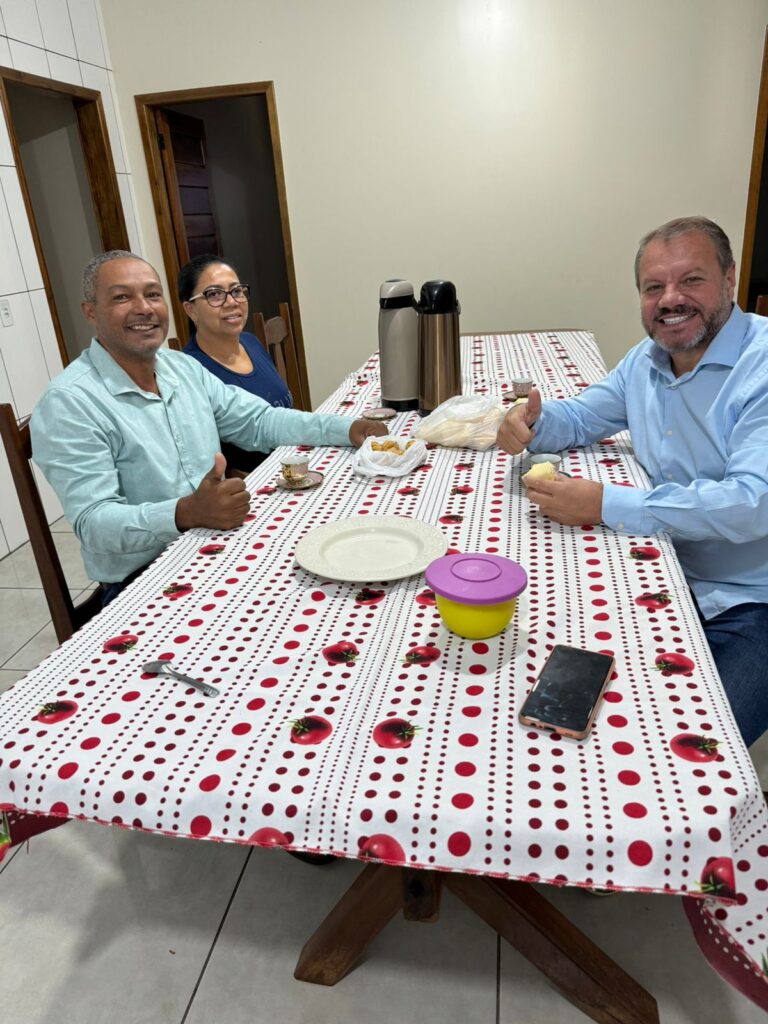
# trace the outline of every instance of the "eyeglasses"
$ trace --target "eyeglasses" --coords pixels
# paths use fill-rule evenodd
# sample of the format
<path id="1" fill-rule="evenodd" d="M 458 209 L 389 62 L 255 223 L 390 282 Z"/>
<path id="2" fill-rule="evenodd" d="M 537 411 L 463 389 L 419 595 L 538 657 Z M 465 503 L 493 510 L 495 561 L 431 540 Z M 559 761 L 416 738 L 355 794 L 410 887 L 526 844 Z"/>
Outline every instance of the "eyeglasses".
<path id="1" fill-rule="evenodd" d="M 188 301 L 194 301 L 200 298 L 204 298 L 211 307 L 221 307 L 226 301 L 227 295 L 237 302 L 246 302 L 249 295 L 250 286 L 246 284 L 237 284 L 226 290 L 219 287 L 211 287 L 198 294 L 191 297 Z"/>

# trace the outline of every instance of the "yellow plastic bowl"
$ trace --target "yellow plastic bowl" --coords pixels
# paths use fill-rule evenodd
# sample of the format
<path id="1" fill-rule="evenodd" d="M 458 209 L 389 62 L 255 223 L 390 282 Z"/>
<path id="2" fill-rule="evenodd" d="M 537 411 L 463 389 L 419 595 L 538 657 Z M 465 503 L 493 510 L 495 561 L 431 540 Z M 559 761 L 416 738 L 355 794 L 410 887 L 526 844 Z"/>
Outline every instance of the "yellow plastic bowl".
<path id="1" fill-rule="evenodd" d="M 516 597 L 504 602 L 483 605 L 459 603 L 435 593 L 436 605 L 444 624 L 451 632 L 468 639 L 485 639 L 501 633 L 509 623 L 516 607 Z"/>

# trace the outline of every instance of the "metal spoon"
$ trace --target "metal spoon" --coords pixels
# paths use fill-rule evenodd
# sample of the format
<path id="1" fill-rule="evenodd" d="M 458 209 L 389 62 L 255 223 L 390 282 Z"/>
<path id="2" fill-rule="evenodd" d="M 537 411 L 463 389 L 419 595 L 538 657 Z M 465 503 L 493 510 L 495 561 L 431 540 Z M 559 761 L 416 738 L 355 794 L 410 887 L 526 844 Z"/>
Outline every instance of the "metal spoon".
<path id="1" fill-rule="evenodd" d="M 165 675 L 169 676 L 194 688 L 209 697 L 215 697 L 219 695 L 220 691 L 214 687 L 208 684 L 176 671 L 165 661 L 158 660 L 146 663 L 142 667 L 142 671 L 146 673 Z"/>

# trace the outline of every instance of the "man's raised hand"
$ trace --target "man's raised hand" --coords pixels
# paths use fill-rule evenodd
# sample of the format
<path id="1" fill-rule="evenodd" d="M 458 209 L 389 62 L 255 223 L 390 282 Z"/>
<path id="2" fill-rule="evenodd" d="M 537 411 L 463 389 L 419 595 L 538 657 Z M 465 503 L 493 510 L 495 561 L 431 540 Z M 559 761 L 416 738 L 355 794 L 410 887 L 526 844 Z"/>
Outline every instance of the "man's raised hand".
<path id="1" fill-rule="evenodd" d="M 511 454 L 520 454 L 529 444 L 535 433 L 531 428 L 541 414 L 542 403 L 539 390 L 535 387 L 529 392 L 527 403 L 517 403 L 502 422 L 497 435 L 497 445 L 504 450 Z"/>
<path id="2" fill-rule="evenodd" d="M 192 494 L 177 501 L 175 519 L 178 530 L 182 531 L 195 527 L 203 527 L 220 530 L 228 530 L 241 526 L 250 508 L 250 498 L 242 479 L 223 479 L 226 468 L 226 458 L 220 453 L 215 454 L 213 467 L 201 480 L 196 491 Z"/>

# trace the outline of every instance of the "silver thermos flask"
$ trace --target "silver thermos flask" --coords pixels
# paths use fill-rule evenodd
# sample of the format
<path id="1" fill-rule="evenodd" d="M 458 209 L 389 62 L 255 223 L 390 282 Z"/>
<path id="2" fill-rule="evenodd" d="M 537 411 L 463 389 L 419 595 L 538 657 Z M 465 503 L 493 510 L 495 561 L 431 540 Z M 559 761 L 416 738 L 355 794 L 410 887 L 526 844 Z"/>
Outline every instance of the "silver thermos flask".
<path id="1" fill-rule="evenodd" d="M 384 282 L 380 288 L 379 333 L 379 350 L 382 405 L 401 411 L 417 409 L 418 405 L 419 356 L 418 337 L 418 320 L 412 284 L 407 280 L 393 279 Z"/>
<path id="2" fill-rule="evenodd" d="M 422 287 L 418 306 L 419 316 L 419 399 L 418 408 L 421 415 L 427 415 L 449 398 L 462 393 L 461 378 L 459 332 L 459 319 L 460 309 L 454 284 L 450 281 L 437 280 L 426 282 Z"/>

